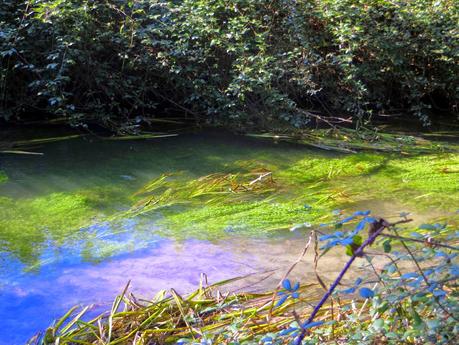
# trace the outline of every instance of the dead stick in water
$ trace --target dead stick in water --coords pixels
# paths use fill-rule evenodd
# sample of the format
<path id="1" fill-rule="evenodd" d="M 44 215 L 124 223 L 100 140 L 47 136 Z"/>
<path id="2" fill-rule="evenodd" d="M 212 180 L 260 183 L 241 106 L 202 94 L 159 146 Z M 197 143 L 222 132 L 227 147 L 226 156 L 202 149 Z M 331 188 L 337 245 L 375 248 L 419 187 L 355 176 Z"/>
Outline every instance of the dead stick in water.
<path id="1" fill-rule="evenodd" d="M 274 303 L 276 295 L 280 289 L 283 280 L 285 280 L 288 276 L 299 263 L 303 258 L 305 256 L 314 236 L 315 236 L 315 232 L 314 230 L 309 233 L 309 235 L 308 240 L 302 252 L 298 258 L 291 266 L 287 271 L 279 282 L 273 294 L 269 311 L 268 316 L 268 322 L 271 320 L 272 316 L 272 312 L 274 307 Z"/>

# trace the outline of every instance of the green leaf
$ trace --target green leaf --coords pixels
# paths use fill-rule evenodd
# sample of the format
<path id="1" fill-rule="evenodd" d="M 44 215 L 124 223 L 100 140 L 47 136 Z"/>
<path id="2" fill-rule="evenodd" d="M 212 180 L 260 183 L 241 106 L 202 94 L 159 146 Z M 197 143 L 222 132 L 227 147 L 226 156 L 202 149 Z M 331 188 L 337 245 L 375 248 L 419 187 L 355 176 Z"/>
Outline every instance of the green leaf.
<path id="1" fill-rule="evenodd" d="M 380 330 L 384 328 L 384 319 L 378 319 L 373 322 L 373 326 L 376 330 Z"/>
<path id="2" fill-rule="evenodd" d="M 383 248 L 385 253 L 390 253 L 392 249 L 391 244 L 391 240 L 387 240 L 383 242 Z"/>
<path id="3" fill-rule="evenodd" d="M 351 245 L 347 245 L 346 248 L 346 255 L 351 256 L 355 255 L 354 254 L 354 251 L 352 246 Z"/>
<path id="4" fill-rule="evenodd" d="M 421 318 L 414 308 L 411 308 L 411 316 L 413 320 L 413 324 L 415 328 L 421 328 L 423 326 L 423 322 Z"/>
<path id="5" fill-rule="evenodd" d="M 384 301 L 378 309 L 378 313 L 383 314 L 389 307 L 389 303 L 386 301 Z"/>
<path id="6" fill-rule="evenodd" d="M 353 243 L 358 246 L 360 247 L 361 246 L 363 242 L 363 238 L 359 235 L 355 235 L 353 238 Z"/>

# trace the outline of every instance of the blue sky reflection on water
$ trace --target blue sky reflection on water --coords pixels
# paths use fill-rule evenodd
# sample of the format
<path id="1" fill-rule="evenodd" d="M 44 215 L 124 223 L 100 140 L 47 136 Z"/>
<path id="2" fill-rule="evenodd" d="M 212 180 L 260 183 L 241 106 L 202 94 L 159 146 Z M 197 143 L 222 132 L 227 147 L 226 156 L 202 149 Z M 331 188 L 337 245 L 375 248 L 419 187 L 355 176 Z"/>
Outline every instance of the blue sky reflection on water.
<path id="1" fill-rule="evenodd" d="M 290 233 L 286 236 L 273 238 L 249 238 L 236 235 L 226 240 L 214 241 L 191 239 L 177 241 L 157 236 L 152 230 L 149 236 L 138 237 L 138 233 L 145 233 L 145 229 L 136 230 L 137 223 L 131 219 L 123 223 L 129 231 L 111 234 L 108 224 L 99 224 L 93 229 L 85 229 L 85 231 L 96 231 L 111 242 L 128 243 L 135 242 L 135 246 L 122 247 L 117 254 L 109 253 L 109 257 L 102 257 L 90 263 L 83 258 L 84 240 L 79 248 L 73 242 L 71 248 L 59 247 L 60 255 L 56 255 L 56 248 L 51 244 L 42 254 L 42 265 L 31 271 L 24 271 L 24 264 L 11 258 L 5 258 L 9 264 L 0 271 L 0 319 L 2 323 L 0 330 L 0 345 L 22 345 L 35 334 L 44 329 L 75 305 L 84 306 L 94 304 L 94 309 L 85 317 L 88 319 L 110 308 L 113 298 L 122 291 L 130 279 L 130 289 L 136 296 L 149 300 L 160 290 L 173 288 L 180 293 L 187 293 L 193 291 L 198 287 L 202 272 L 207 275 L 209 284 L 227 279 L 254 273 L 257 274 L 232 285 L 231 289 L 262 289 L 275 286 L 284 272 L 298 256 L 304 245 L 305 239 L 301 233 Z M 298 278 L 304 280 L 313 273 L 313 267 L 307 264 L 301 268 Z M 325 260 L 323 271 L 335 271 L 336 267 Z M 312 262 L 312 257 L 305 257 L 306 262 Z"/>
<path id="2" fill-rule="evenodd" d="M 0 331 L 0 344 L 4 345 L 24 344 L 35 332 L 46 328 L 52 320 L 60 317 L 70 308 L 75 305 L 95 304 L 96 311 L 108 306 L 115 295 L 121 292 L 128 280 L 132 280 L 132 289 L 134 293 L 151 298 L 157 290 L 173 287 L 180 292 L 189 292 L 198 286 L 201 272 L 205 272 L 213 282 L 252 272 L 253 269 L 240 262 L 225 248 L 207 241 L 189 240 L 180 242 L 159 238 L 148 243 L 148 247 L 131 252 L 120 254 L 100 263 L 92 263 L 82 262 L 77 255 L 43 265 L 37 272 L 24 273 L 16 276 L 10 274 L 9 280 L 2 277 L 3 284 L 0 295 L 0 317 L 2 324 Z M 11 271 L 16 271 L 18 265 L 11 265 Z"/>

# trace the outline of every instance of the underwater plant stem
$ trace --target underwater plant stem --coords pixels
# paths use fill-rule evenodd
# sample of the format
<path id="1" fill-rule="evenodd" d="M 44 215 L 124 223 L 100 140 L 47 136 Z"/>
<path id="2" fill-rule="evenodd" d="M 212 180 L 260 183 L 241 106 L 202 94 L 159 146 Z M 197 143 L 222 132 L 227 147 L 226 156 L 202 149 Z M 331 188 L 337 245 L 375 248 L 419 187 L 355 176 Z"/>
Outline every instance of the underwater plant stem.
<path id="1" fill-rule="evenodd" d="M 301 333 L 299 334 L 294 343 L 296 345 L 301 345 L 302 341 L 306 335 L 308 329 L 303 326 L 312 322 L 319 311 L 341 281 L 349 269 L 356 258 L 362 256 L 364 248 L 374 242 L 377 237 L 387 228 L 400 223 L 406 223 L 412 221 L 411 219 L 406 219 L 392 224 L 388 223 L 383 219 L 380 219 L 379 224 L 380 222 L 381 226 L 369 236 L 365 242 L 355 251 L 331 286 L 316 306 L 307 320 L 303 325 Z"/>

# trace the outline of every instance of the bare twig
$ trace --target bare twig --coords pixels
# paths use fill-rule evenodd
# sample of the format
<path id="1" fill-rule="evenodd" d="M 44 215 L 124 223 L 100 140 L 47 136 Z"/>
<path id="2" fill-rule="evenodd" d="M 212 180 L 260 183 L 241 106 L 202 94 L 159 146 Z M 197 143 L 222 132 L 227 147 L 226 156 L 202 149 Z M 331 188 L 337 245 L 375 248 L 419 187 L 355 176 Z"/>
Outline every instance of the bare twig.
<path id="1" fill-rule="evenodd" d="M 459 251 L 459 247 L 456 247 L 444 244 L 434 240 L 428 241 L 428 239 L 424 240 L 405 237 L 397 235 L 387 234 L 382 234 L 381 236 L 399 240 L 402 241 L 408 241 L 421 243 L 430 245 L 434 247 L 440 247 L 449 249 L 457 251 Z"/>
<path id="2" fill-rule="evenodd" d="M 315 231 L 313 229 L 309 234 L 308 240 L 302 252 L 298 258 L 290 267 L 279 282 L 272 296 L 271 304 L 268 315 L 268 322 L 271 320 L 273 308 L 274 308 L 274 304 L 275 298 L 281 286 L 283 280 L 285 280 L 288 276 L 302 259 L 305 255 L 312 241 L 313 236 L 315 235 Z"/>

